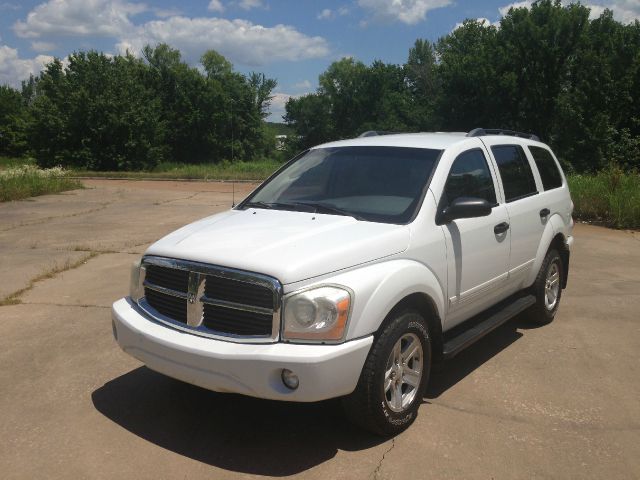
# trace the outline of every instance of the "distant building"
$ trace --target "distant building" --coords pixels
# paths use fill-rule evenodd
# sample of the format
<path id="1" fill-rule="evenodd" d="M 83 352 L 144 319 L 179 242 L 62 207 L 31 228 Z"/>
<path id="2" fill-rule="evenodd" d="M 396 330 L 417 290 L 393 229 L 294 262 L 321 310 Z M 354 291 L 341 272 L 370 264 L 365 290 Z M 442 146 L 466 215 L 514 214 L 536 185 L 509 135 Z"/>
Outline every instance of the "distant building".
<path id="1" fill-rule="evenodd" d="M 275 148 L 280 151 L 285 150 L 286 146 L 287 135 L 276 135 L 275 138 Z"/>

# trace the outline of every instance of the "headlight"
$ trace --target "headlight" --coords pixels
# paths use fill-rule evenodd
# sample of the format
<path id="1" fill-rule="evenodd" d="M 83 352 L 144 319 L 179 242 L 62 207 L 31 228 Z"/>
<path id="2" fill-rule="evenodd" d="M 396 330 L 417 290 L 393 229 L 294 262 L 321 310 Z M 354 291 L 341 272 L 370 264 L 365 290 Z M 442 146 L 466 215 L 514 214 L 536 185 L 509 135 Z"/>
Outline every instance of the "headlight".
<path id="1" fill-rule="evenodd" d="M 286 298 L 284 306 L 284 324 L 283 339 L 290 340 L 341 341 L 345 335 L 350 311 L 351 295 L 346 289 L 326 286 L 308 290 Z"/>
<path id="2" fill-rule="evenodd" d="M 145 275 L 145 269 L 142 265 L 140 258 L 131 265 L 130 288 L 130 296 L 133 301 L 137 303 L 144 295 L 144 286 L 143 286 Z"/>

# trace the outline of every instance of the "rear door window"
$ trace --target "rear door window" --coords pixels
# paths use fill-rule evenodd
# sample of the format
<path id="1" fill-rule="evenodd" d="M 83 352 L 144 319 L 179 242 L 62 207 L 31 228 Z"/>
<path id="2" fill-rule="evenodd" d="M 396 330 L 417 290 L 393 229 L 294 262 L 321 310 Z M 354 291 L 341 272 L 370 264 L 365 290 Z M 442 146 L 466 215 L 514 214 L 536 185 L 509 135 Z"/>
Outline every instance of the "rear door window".
<path id="1" fill-rule="evenodd" d="M 480 149 L 474 149 L 462 153 L 455 159 L 448 176 L 444 192 L 445 196 L 444 201 L 447 206 L 458 197 L 475 197 L 485 199 L 492 205 L 496 205 L 496 197 L 494 184 L 488 166 L 485 156 Z"/>
<path id="2" fill-rule="evenodd" d="M 545 190 L 557 188 L 562 186 L 562 177 L 557 164 L 550 152 L 545 148 L 533 146 L 527 146 L 532 155 L 536 164 L 538 170 Z"/>
<path id="3" fill-rule="evenodd" d="M 521 146 L 517 145 L 499 145 L 490 147 L 496 160 L 503 185 L 506 201 L 511 202 L 531 195 L 537 193 L 537 189 L 532 171 L 529 163 Z"/>

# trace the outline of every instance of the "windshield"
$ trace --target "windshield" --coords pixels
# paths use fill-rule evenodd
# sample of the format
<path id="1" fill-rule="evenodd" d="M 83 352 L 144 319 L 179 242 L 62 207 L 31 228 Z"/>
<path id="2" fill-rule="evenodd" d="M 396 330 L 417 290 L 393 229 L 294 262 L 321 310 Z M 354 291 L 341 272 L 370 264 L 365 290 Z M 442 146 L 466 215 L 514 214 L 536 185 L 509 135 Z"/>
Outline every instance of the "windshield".
<path id="1" fill-rule="evenodd" d="M 359 147 L 316 148 L 307 152 L 290 164 L 241 204 L 239 208 L 261 208 L 306 211 L 339 215 L 348 215 L 361 220 L 399 224 L 409 222 L 419 206 L 429 178 L 441 151 L 432 149 L 393 147 Z"/>

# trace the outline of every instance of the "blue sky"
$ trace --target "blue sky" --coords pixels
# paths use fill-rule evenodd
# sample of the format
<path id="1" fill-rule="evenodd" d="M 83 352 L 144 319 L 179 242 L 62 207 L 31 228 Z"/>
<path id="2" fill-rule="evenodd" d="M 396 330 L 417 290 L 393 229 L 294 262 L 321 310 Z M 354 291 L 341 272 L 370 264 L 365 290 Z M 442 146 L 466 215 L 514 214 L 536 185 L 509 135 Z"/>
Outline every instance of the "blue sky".
<path id="1" fill-rule="evenodd" d="M 284 104 L 289 97 L 315 91 L 318 76 L 333 61 L 348 55 L 367 63 L 377 59 L 393 63 L 404 63 L 409 49 L 417 38 L 436 39 L 450 32 L 466 18 L 497 22 L 510 5 L 529 5 L 527 1 L 511 3 L 507 0 L 472 1 L 468 0 L 354 0 L 349 1 L 221 0 L 182 1 L 176 0 L 148 1 L 126 0 L 62 0 L 36 1 L 0 0 L 0 84 L 17 85 L 31 73 L 36 73 L 54 56 L 62 58 L 77 49 L 95 49 L 114 54 L 128 50 L 137 55 L 145 43 L 165 42 L 181 50 L 188 63 L 196 65 L 201 54 L 212 47 L 228 58 L 240 72 L 260 71 L 278 81 L 270 119 L 280 122 Z M 627 22 L 640 18 L 640 0 L 594 0 L 585 2 L 597 16 L 605 7 L 612 8 L 617 19 Z"/>

